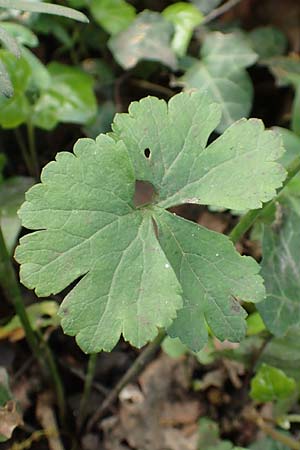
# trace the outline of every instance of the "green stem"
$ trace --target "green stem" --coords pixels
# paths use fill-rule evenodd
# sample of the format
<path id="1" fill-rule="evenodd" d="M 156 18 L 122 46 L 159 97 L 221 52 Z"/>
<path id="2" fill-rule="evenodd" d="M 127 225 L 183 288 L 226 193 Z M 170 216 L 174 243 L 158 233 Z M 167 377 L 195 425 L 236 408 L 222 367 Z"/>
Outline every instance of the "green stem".
<path id="1" fill-rule="evenodd" d="M 282 186 L 278 191 L 278 193 L 276 197 L 270 201 L 264 204 L 262 208 L 250 211 L 243 216 L 238 223 L 233 229 L 229 235 L 229 237 L 233 243 L 237 243 L 242 236 L 247 232 L 258 218 L 276 203 L 281 192 L 285 187 L 291 180 L 300 170 L 300 155 L 293 160 L 293 161 L 288 167 L 287 171 L 288 173 L 286 178 Z"/>
<path id="2" fill-rule="evenodd" d="M 33 330 L 24 305 L 20 289 L 9 254 L 6 247 L 1 227 L 0 228 L 0 282 L 8 299 L 13 303 L 16 312 L 21 322 L 24 329 L 27 341 L 34 355 L 40 360 L 40 354 L 39 343 Z"/>
<path id="3" fill-rule="evenodd" d="M 34 332 L 23 301 L 20 289 L 11 260 L 10 256 L 7 250 L 1 227 L 0 228 L 0 282 L 8 299 L 13 303 L 15 311 L 20 320 L 23 327 L 28 344 L 30 347 L 32 352 L 40 364 L 44 373 L 48 367 L 56 390 L 61 417 L 62 419 L 64 415 L 64 399 L 63 386 L 58 373 L 54 358 L 50 349 L 45 341 L 42 349 L 39 340 Z M 43 357 L 43 351 L 45 356 L 45 360 Z"/>
<path id="4" fill-rule="evenodd" d="M 101 417 L 103 413 L 107 411 L 110 407 L 117 399 L 120 393 L 127 384 L 136 378 L 141 371 L 157 352 L 166 336 L 166 333 L 163 329 L 152 342 L 142 351 L 134 362 L 127 371 L 122 377 L 115 387 L 105 399 L 101 406 L 96 411 L 89 421 L 87 425 L 87 430 L 90 431 L 96 423 Z"/>
<path id="5" fill-rule="evenodd" d="M 30 175 L 35 176 L 34 168 L 33 167 L 31 163 L 31 161 L 28 150 L 24 142 L 23 138 L 19 129 L 17 127 L 14 131 L 18 145 L 21 151 L 23 159 L 25 163 L 27 170 Z"/>
<path id="6" fill-rule="evenodd" d="M 95 353 L 89 356 L 89 358 L 86 377 L 85 378 L 84 389 L 80 404 L 78 420 L 78 426 L 80 430 L 86 418 L 87 412 L 87 408 L 91 392 L 93 382 L 95 373 L 96 365 L 98 355 L 99 354 Z"/>
<path id="7" fill-rule="evenodd" d="M 30 155 L 31 163 L 33 170 L 33 174 L 37 180 L 39 178 L 40 172 L 39 164 L 37 154 L 36 148 L 35 133 L 34 127 L 30 119 L 27 123 L 27 127 L 28 143 Z"/>

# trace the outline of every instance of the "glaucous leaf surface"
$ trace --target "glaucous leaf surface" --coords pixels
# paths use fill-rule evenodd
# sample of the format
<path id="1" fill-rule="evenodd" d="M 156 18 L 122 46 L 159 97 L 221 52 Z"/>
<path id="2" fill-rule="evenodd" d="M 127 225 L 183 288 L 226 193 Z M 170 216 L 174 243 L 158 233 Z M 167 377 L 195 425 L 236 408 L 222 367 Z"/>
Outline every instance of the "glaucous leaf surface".
<path id="1" fill-rule="evenodd" d="M 290 327 L 300 324 L 300 229 L 299 225 L 300 215 L 300 199 L 294 197 L 284 204 L 282 220 L 276 227 L 266 227 L 264 232 L 263 243 L 263 251 L 262 272 L 265 282 L 267 295 L 265 300 L 257 307 L 268 329 L 275 335 L 280 336 L 286 334 Z"/>
<path id="2" fill-rule="evenodd" d="M 77 341 L 85 352 L 94 352 L 112 349 L 122 333 L 126 340 L 139 347 L 155 337 L 158 328 L 173 330 L 194 350 L 203 346 L 207 337 L 207 322 L 221 339 L 240 340 L 245 331 L 245 313 L 239 304 L 239 300 L 258 302 L 264 298 L 264 290 L 258 264 L 250 258 L 240 256 L 227 237 L 204 229 L 172 215 L 163 209 L 187 201 L 200 203 L 218 198 L 221 205 L 243 204 L 243 208 L 260 206 L 261 202 L 272 197 L 285 176 L 285 171 L 275 161 L 282 153 L 281 142 L 276 133 L 264 130 L 260 121 L 239 121 L 206 149 L 207 139 L 220 120 L 219 107 L 204 92 L 177 94 L 169 103 L 150 97 L 132 104 L 128 114 L 117 114 L 114 124 L 114 133 L 99 136 L 95 141 L 88 139 L 78 140 L 73 153 L 62 153 L 42 171 L 41 183 L 29 190 L 20 212 L 23 226 L 36 232 L 23 237 L 16 252 L 16 258 L 21 264 L 21 280 L 26 286 L 35 290 L 38 296 L 47 296 L 61 291 L 75 281 L 79 281 L 65 299 L 61 307 L 62 327 L 67 334 L 76 335 Z M 152 184 L 156 192 L 152 204 L 134 206 L 135 182 L 144 180 Z M 238 183 L 244 183 L 236 198 L 230 189 L 231 181 L 221 181 L 231 177 L 238 177 Z M 177 325 L 184 315 L 190 322 L 183 324 L 184 329 L 177 331 Z"/>
<path id="3" fill-rule="evenodd" d="M 204 17 L 197 8 L 193 5 L 189 4 L 185 2 L 177 2 L 169 6 L 161 13 L 169 22 L 173 23 L 175 30 L 171 45 L 176 54 L 180 57 L 185 55 L 193 33 L 194 28 L 201 23 Z"/>
<path id="4" fill-rule="evenodd" d="M 118 63 L 125 69 L 132 69 L 139 61 L 143 60 L 158 61 L 172 69 L 176 68 L 177 63 L 175 54 L 171 47 L 171 41 L 173 33 L 173 25 L 163 18 L 162 15 L 156 12 L 145 11 L 138 15 L 132 24 L 125 30 L 112 37 L 109 41 L 109 47 Z"/>
<path id="5" fill-rule="evenodd" d="M 200 61 L 191 66 L 180 80 L 187 89 L 206 89 L 215 101 L 219 103 L 222 109 L 222 118 L 217 128 L 217 132 L 222 132 L 240 118 L 248 116 L 251 110 L 253 93 L 252 83 L 248 74 L 244 68 L 252 65 L 257 59 L 257 55 L 253 50 L 245 37 L 240 34 L 225 34 L 218 32 L 212 32 L 207 35 L 203 43 L 200 53 Z"/>
<path id="6" fill-rule="evenodd" d="M 294 379 L 287 376 L 283 371 L 279 369 L 263 363 L 251 381 L 251 388 L 250 395 L 253 399 L 265 403 L 263 402 L 277 401 L 285 399 L 291 396 L 295 391 L 296 387 L 296 383 Z"/>
<path id="7" fill-rule="evenodd" d="M 135 18 L 136 14 L 135 12 L 135 8 L 124 0 L 92 0 L 89 6 L 91 13 L 98 24 L 102 26 L 108 33 L 113 35 L 118 33 L 128 28 Z"/>

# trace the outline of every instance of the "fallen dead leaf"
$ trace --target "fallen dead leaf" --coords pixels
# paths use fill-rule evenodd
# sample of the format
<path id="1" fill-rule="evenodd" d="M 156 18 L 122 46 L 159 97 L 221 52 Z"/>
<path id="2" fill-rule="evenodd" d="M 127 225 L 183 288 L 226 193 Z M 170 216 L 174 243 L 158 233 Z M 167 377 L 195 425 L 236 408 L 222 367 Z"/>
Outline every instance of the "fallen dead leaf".
<path id="1" fill-rule="evenodd" d="M 199 416 L 204 413 L 201 403 L 190 395 L 191 371 L 189 359 L 183 360 L 172 359 L 168 355 L 162 354 L 147 367 L 139 378 L 139 385 L 130 385 L 123 389 L 119 397 L 120 405 L 118 416 L 104 420 L 101 426 L 104 436 L 104 450 L 123 450 L 127 449 L 142 450 L 197 450 L 198 427 L 197 425 Z"/>
<path id="2" fill-rule="evenodd" d="M 17 426 L 23 425 L 23 421 L 21 416 L 17 408 L 15 400 L 9 400 L 4 407 L 0 407 L 0 435 L 2 435 L 7 439 L 11 438 L 12 434 L 14 430 Z"/>

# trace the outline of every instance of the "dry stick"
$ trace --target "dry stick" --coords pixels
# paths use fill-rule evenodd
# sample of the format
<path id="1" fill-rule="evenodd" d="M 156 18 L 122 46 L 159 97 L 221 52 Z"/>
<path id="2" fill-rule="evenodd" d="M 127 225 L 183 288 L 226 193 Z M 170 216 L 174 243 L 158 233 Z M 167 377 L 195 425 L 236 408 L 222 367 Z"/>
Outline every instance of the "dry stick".
<path id="1" fill-rule="evenodd" d="M 292 449 L 296 450 L 300 450 L 300 442 L 287 435 L 283 434 L 267 424 L 265 422 L 261 417 L 257 417 L 254 421 L 256 424 L 263 432 L 269 436 L 274 440 Z"/>
<path id="2" fill-rule="evenodd" d="M 200 26 L 208 23 L 214 20 L 220 16 L 227 12 L 241 2 L 243 0 L 229 0 L 224 4 L 217 8 L 212 11 L 207 15 L 205 17 Z"/>
<path id="3" fill-rule="evenodd" d="M 159 349 L 161 344 L 166 336 L 165 331 L 161 331 L 153 341 L 140 354 L 129 369 L 123 376 L 101 405 L 100 407 L 94 414 L 89 421 L 87 425 L 87 430 L 90 431 L 96 423 L 118 397 L 123 388 L 130 382 L 136 378 L 136 377 L 142 370 L 148 362 L 149 362 Z"/>

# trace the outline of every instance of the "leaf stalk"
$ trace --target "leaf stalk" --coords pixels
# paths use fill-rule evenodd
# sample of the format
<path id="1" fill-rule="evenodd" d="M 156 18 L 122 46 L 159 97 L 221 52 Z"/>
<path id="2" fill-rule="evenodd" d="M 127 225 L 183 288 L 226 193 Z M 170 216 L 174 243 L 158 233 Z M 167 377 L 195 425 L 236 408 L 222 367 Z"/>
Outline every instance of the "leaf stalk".
<path id="1" fill-rule="evenodd" d="M 245 214 L 240 220 L 230 233 L 229 237 L 235 245 L 244 234 L 248 231 L 258 218 L 259 218 L 275 204 L 281 194 L 282 191 L 293 178 L 299 173 L 300 169 L 300 156 L 297 156 L 287 168 L 287 176 L 283 183 L 282 187 L 278 191 L 277 196 L 270 201 L 264 204 L 262 208 L 252 210 Z"/>

